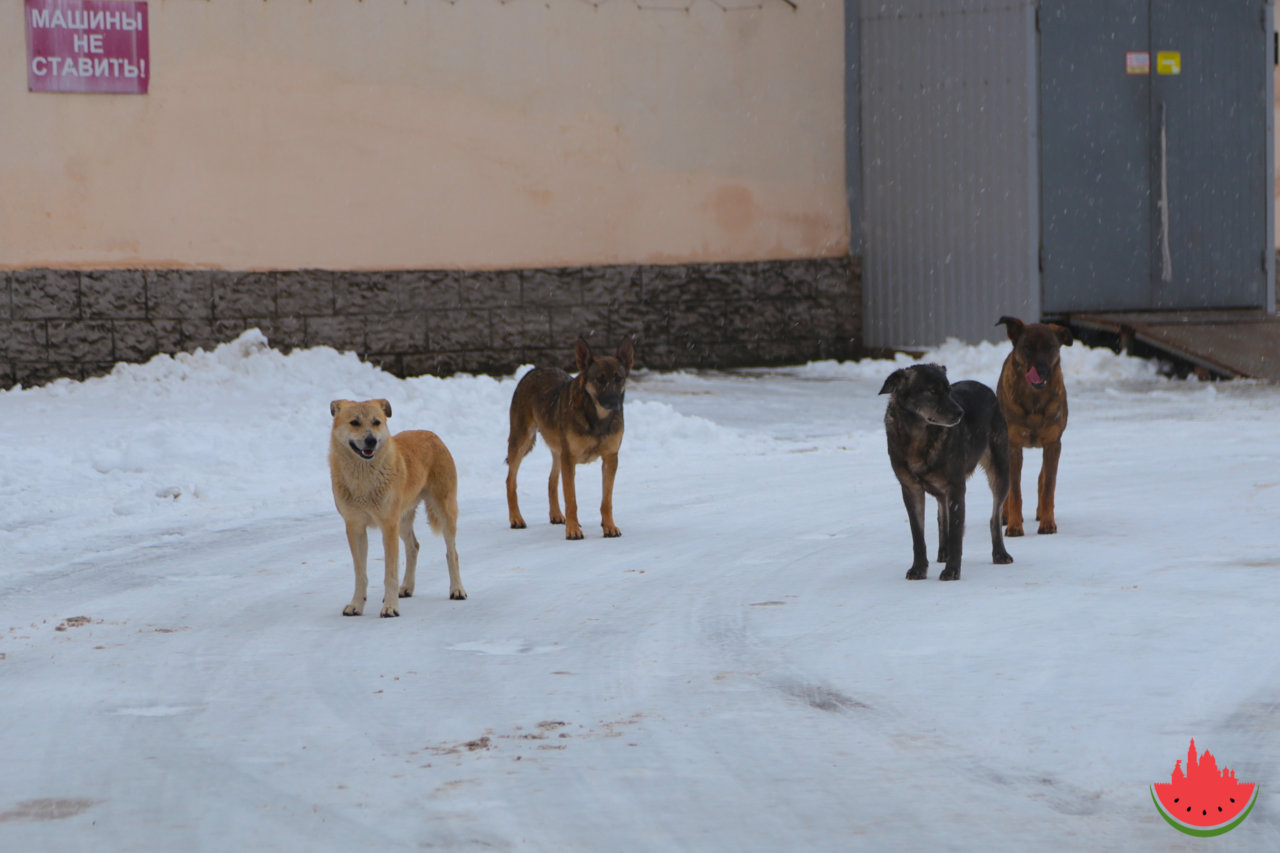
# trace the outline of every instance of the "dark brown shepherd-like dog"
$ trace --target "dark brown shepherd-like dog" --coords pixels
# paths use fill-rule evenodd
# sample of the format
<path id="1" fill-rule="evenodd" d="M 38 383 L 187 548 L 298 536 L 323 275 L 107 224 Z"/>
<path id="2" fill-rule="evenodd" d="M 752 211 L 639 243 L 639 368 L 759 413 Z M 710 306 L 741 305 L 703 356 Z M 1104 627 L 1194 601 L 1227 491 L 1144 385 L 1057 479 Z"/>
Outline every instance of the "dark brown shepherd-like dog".
<path id="1" fill-rule="evenodd" d="M 937 500 L 939 537 L 938 562 L 946 563 L 939 580 L 960 580 L 965 514 L 966 481 L 979 463 L 985 469 L 993 498 L 990 528 L 994 564 L 1013 563 L 1001 536 L 1000 513 L 1009 485 L 1007 428 L 993 390 L 975 381 L 948 382 L 944 366 L 917 365 L 892 372 L 879 393 L 891 395 L 884 419 L 891 465 L 900 483 L 912 534 L 913 562 L 905 577 L 910 581 L 927 578 L 928 562 L 924 533 L 925 494 L 932 495 Z"/>
<path id="2" fill-rule="evenodd" d="M 575 466 L 602 459 L 601 521 L 605 538 L 621 536 L 612 514 L 612 492 L 618 464 L 618 454 L 624 431 L 623 407 L 626 381 L 634 363 L 633 341 L 625 338 L 615 355 L 596 356 L 582 337 L 574 345 L 579 374 L 575 377 L 557 368 L 536 368 L 525 375 L 518 383 L 511 402 L 506 485 L 511 528 L 527 527 L 517 505 L 517 469 L 534 444 L 540 431 L 553 457 L 548 486 L 551 524 L 566 524 L 566 540 L 583 539 L 583 532 L 579 523 L 575 484 Z M 565 510 L 560 513 L 557 482 L 563 481 Z"/>
<path id="3" fill-rule="evenodd" d="M 1068 418 L 1067 395 L 1060 364 L 1060 346 L 1073 344 L 1073 336 L 1068 328 L 1054 324 L 1025 324 L 1017 318 L 1002 316 L 996 325 L 1004 324 L 1014 348 L 1003 364 L 996 394 L 1009 430 L 1011 488 L 1001 516 L 1007 525 L 1006 535 L 1014 537 L 1024 535 L 1021 484 L 1024 447 L 1043 447 L 1042 465 L 1038 483 L 1036 516 L 1039 534 L 1056 534 L 1055 492 L 1062 437 Z"/>

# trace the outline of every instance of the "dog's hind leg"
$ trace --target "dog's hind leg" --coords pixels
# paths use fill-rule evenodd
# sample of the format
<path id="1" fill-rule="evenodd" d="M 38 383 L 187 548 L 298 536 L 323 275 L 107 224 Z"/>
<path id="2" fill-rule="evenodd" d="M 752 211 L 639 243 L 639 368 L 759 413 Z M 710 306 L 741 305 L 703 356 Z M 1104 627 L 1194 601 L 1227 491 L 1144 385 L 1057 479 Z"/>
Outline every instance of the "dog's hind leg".
<path id="1" fill-rule="evenodd" d="M 906 580 L 926 579 L 929 564 L 924 534 L 925 493 L 923 487 L 917 483 L 910 486 L 903 482 L 901 486 L 904 503 L 907 510 L 913 545 L 913 563 L 906 575 Z"/>
<path id="2" fill-rule="evenodd" d="M 448 523 L 443 530 L 443 535 L 446 545 L 446 560 L 450 581 L 450 588 L 449 599 L 454 600 L 467 600 L 467 593 L 460 579 L 459 557 L 456 548 L 456 523 Z"/>
<path id="3" fill-rule="evenodd" d="M 533 447 L 536 439 L 536 429 L 532 423 L 524 423 L 513 409 L 512 416 L 512 426 L 509 438 L 507 457 L 508 470 L 506 485 L 510 527 L 514 529 L 522 529 L 526 527 L 518 506 L 517 487 L 517 473 L 523 459 Z"/>
<path id="4" fill-rule="evenodd" d="M 456 535 L 458 511 L 455 491 L 447 484 L 437 485 L 433 483 L 426 507 L 428 520 L 432 530 L 442 535 L 446 546 L 446 562 L 450 581 L 449 596 L 451 600 L 464 600 L 468 597 L 460 579 L 460 571 L 458 554 L 456 548 Z"/>
<path id="5" fill-rule="evenodd" d="M 355 578 L 355 587 L 352 600 L 343 610 L 344 616 L 358 616 L 362 614 L 367 596 L 367 558 L 368 534 L 365 526 L 348 520 L 346 524 L 346 531 L 349 547 L 352 554 Z"/>
<path id="6" fill-rule="evenodd" d="M 559 497 L 559 488 L 561 469 L 561 455 L 552 449 L 552 463 L 548 481 L 549 518 L 551 524 L 558 525 L 566 523 L 565 515 L 561 512 Z M 566 504 L 569 497 L 566 493 Z"/>
<path id="7" fill-rule="evenodd" d="M 400 538 L 404 545 L 405 557 L 405 568 L 398 592 L 400 598 L 412 597 L 415 588 L 416 566 L 420 545 L 413 529 L 414 517 L 416 510 L 416 505 L 402 516 L 400 524 Z"/>
<path id="8" fill-rule="evenodd" d="M 602 492 L 601 513 L 602 525 L 605 537 L 617 537 L 621 535 L 621 531 L 615 524 L 612 513 L 612 493 L 618 465 L 618 454 L 616 453 L 602 455 Z"/>
<path id="9" fill-rule="evenodd" d="M 1061 441 L 1044 444 L 1042 467 L 1038 484 L 1037 521 L 1039 521 L 1038 534 L 1053 534 L 1057 532 L 1055 513 L 1055 497 L 1057 472 L 1061 451 Z"/>
<path id="10" fill-rule="evenodd" d="M 1006 496 L 1010 488 L 1010 472 L 1008 466 L 1001 464 L 1001 460 L 1009 458 L 1005 448 L 998 440 L 992 446 L 982 463 L 987 475 L 988 482 L 992 493 L 993 505 L 990 526 L 993 560 L 993 564 L 1008 564 L 1015 561 L 1005 548 L 1001 532 L 1001 510 L 1006 504 Z"/>

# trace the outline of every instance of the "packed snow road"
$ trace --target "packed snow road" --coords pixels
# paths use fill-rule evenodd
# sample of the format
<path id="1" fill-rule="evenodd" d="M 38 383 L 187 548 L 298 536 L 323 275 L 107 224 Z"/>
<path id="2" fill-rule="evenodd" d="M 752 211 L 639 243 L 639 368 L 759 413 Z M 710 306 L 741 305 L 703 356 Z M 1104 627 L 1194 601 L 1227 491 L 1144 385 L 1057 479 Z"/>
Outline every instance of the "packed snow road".
<path id="1" fill-rule="evenodd" d="M 885 454 L 880 389 L 889 361 L 716 375 L 638 375 L 631 384 L 614 511 L 624 536 L 605 541 L 598 525 L 599 465 L 579 471 L 584 542 L 545 522 L 546 449 L 537 446 L 521 470 L 526 531 L 508 530 L 502 484 L 509 378 L 395 379 L 327 349 L 280 356 L 251 334 L 217 351 L 121 368 L 110 378 L 0 394 L 0 415 L 41 439 L 0 466 L 0 751 L 0 850 L 345 850 L 361 848 L 462 850 L 1259 850 L 1279 847 L 1280 715 L 1278 519 L 1280 515 L 1280 389 L 1253 383 L 1207 385 L 1159 379 L 1146 364 L 1100 352 L 1064 349 L 1072 406 L 1058 494 L 1059 535 L 1008 539 L 1013 566 L 990 565 L 983 512 L 971 512 L 962 582 L 903 581 L 911 556 L 905 511 Z M 461 471 L 459 550 L 469 601 L 449 602 L 442 544 L 419 518 L 419 588 L 395 620 L 339 615 L 351 592 L 351 565 L 324 464 L 330 398 L 391 398 L 394 429 L 432 428 L 448 442 Z M 1157 815 L 1146 785 L 1166 780 L 1191 738 L 1263 793 L 1245 824 L 1215 842 L 1180 836 Z M 1006 347 L 949 345 L 929 355 L 958 377 L 994 383 Z M 380 546 L 372 545 L 370 598 L 380 595 Z M 1032 483 L 1040 456 L 1030 453 L 1024 477 Z"/>

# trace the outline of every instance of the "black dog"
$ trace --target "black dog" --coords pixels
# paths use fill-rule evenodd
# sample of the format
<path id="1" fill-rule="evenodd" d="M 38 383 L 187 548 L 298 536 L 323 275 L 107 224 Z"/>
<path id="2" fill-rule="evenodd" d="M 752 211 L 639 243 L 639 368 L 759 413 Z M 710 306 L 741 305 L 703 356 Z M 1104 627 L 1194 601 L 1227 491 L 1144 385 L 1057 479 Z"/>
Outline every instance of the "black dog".
<path id="1" fill-rule="evenodd" d="M 924 536 L 925 493 L 932 495 L 938 502 L 939 549 L 938 561 L 946 564 L 939 580 L 960 580 L 967 480 L 979 463 L 986 470 L 994 501 L 990 525 L 994 564 L 1013 563 L 1002 542 L 1000 512 L 1010 486 L 1008 429 L 993 390 L 973 380 L 949 384 L 944 366 L 918 365 L 893 371 L 879 393 L 892 395 L 885 416 L 889 458 L 900 484 L 911 527 L 914 559 L 906 579 L 915 580 L 927 578 L 928 561 Z"/>

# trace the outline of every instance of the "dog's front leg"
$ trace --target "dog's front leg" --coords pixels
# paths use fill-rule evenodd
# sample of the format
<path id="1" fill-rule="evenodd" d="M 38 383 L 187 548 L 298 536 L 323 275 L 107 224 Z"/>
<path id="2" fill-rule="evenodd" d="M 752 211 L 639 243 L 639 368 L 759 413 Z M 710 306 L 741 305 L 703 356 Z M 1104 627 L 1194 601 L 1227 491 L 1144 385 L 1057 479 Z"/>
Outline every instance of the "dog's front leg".
<path id="1" fill-rule="evenodd" d="M 399 579 L 398 561 L 399 557 L 399 527 L 398 520 L 393 520 L 383 525 L 381 529 L 383 542 L 385 567 L 384 580 L 384 602 L 379 616 L 386 617 L 398 617 Z"/>
<path id="2" fill-rule="evenodd" d="M 612 494 L 618 463 L 618 454 L 616 453 L 602 455 L 602 500 L 600 509 L 603 529 L 605 537 L 617 537 L 621 535 L 621 531 L 615 524 L 612 513 Z"/>
<path id="3" fill-rule="evenodd" d="M 1038 534 L 1053 534 L 1057 532 L 1055 513 L 1055 496 L 1057 472 L 1061 451 L 1061 441 L 1055 441 L 1044 446 L 1041 473 L 1039 479 L 1037 515 L 1039 521 Z"/>
<path id="4" fill-rule="evenodd" d="M 355 586 L 352 600 L 343 610 L 344 616 L 358 616 L 362 614 L 367 594 L 367 553 L 368 537 L 365 525 L 346 520 L 346 534 L 353 560 L 355 577 Z"/>
<path id="5" fill-rule="evenodd" d="M 904 503 L 908 514 L 913 546 L 913 563 L 906 575 L 906 580 L 926 579 L 929 564 L 924 535 L 925 492 L 919 484 L 911 486 L 902 482 L 901 487 Z"/>
<path id="6" fill-rule="evenodd" d="M 1005 535 L 1011 537 L 1024 536 L 1021 484 L 1023 461 L 1023 448 L 1011 442 L 1009 449 L 1009 471 L 1010 485 L 1008 495 L 1004 505 L 1004 519 L 1007 525 Z"/>
<path id="7" fill-rule="evenodd" d="M 559 455 L 560 469 L 560 478 L 563 484 L 565 508 L 566 540 L 578 540 L 583 539 L 583 533 L 579 523 L 575 483 L 575 464 L 572 454 L 567 446 L 563 446 Z"/>
<path id="8" fill-rule="evenodd" d="M 961 568 L 962 544 L 965 520 L 965 486 L 963 481 L 957 486 L 952 486 L 948 495 L 944 498 L 948 505 L 947 517 L 948 525 L 946 549 L 947 555 L 946 566 L 939 576 L 940 581 L 960 580 Z"/>
<path id="9" fill-rule="evenodd" d="M 948 546 L 949 542 L 948 535 L 949 526 L 948 515 L 948 501 L 941 497 L 937 502 L 938 534 L 938 548 L 937 563 L 948 563 Z"/>

